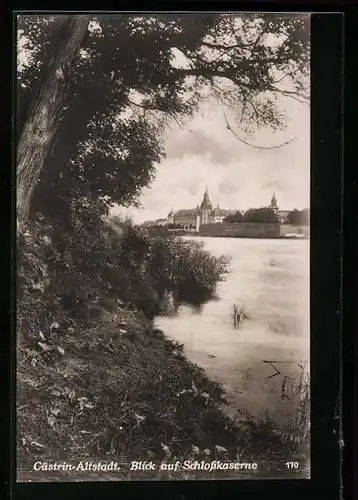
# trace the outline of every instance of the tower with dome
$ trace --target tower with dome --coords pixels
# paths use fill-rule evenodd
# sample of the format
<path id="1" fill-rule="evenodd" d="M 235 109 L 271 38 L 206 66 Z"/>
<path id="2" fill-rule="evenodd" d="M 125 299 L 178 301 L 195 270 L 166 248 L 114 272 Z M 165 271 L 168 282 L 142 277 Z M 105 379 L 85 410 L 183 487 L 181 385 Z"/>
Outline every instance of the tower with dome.
<path id="1" fill-rule="evenodd" d="M 236 213 L 239 210 L 228 210 L 220 208 L 219 203 L 214 209 L 209 194 L 207 186 L 206 188 L 201 203 L 192 209 L 182 209 L 175 212 L 171 209 L 167 217 L 167 223 L 183 227 L 183 228 L 198 231 L 201 225 L 222 223 L 225 218 L 229 215 Z"/>
<path id="2" fill-rule="evenodd" d="M 213 209 L 212 204 L 210 200 L 208 192 L 208 188 L 206 186 L 206 189 L 204 193 L 203 199 L 200 205 L 199 212 L 200 220 L 200 224 L 209 224 L 210 216 L 211 213 Z"/>

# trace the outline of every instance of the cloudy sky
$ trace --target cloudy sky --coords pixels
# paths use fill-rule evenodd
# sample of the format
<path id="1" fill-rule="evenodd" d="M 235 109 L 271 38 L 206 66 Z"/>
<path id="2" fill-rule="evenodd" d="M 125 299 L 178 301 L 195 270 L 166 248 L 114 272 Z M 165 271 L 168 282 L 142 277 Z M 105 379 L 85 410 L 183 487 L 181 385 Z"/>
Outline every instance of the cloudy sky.
<path id="1" fill-rule="evenodd" d="M 150 187 L 144 190 L 140 199 L 141 207 L 137 209 L 114 208 L 114 213 L 122 213 L 130 216 L 138 223 L 148 220 L 166 217 L 170 209 L 192 208 L 200 204 L 206 185 L 213 205 L 219 203 L 222 208 L 239 209 L 267 206 L 274 190 L 281 209 L 300 209 L 309 207 L 310 185 L 310 114 L 309 107 L 289 98 L 281 98 L 280 105 L 288 115 L 287 128 L 284 132 L 262 131 L 249 141 L 261 146 L 277 146 L 295 137 L 291 143 L 278 149 L 266 150 L 253 148 L 240 142 L 226 126 L 223 105 L 208 99 L 201 110 L 185 125 L 183 131 L 176 123 L 167 129 L 165 142 L 166 158 L 157 167 L 156 179 Z M 233 129 L 242 137 L 245 137 L 235 128 L 232 116 L 226 112 Z"/>

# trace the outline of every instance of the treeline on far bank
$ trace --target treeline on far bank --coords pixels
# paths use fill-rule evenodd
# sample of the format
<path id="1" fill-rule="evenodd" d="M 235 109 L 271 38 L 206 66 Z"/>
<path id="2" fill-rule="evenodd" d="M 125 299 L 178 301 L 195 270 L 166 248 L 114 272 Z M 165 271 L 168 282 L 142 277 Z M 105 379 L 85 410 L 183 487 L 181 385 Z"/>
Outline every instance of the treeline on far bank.
<path id="1" fill-rule="evenodd" d="M 276 213 L 272 209 L 264 207 L 265 208 L 250 209 L 244 212 L 239 211 L 226 217 L 223 222 L 240 223 L 265 223 L 278 224 L 280 223 L 280 219 Z M 288 213 L 286 218 L 285 223 L 294 225 L 309 226 L 309 221 L 310 215 L 308 209 L 300 210 L 294 209 Z"/>

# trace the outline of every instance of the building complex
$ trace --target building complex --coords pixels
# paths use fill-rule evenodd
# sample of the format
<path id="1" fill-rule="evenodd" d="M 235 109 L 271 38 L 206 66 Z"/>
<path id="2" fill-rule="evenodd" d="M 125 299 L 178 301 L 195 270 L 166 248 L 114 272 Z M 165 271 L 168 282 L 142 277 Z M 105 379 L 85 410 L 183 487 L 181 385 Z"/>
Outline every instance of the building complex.
<path id="1" fill-rule="evenodd" d="M 244 213 L 243 211 L 236 209 L 224 209 L 219 206 L 219 203 L 214 209 L 209 197 L 208 189 L 206 188 L 201 204 L 192 209 L 183 209 L 176 211 L 170 210 L 167 218 L 159 219 L 152 221 L 148 221 L 143 224 L 146 226 L 171 226 L 180 227 L 187 230 L 199 231 L 201 225 L 219 224 L 223 222 L 225 218 L 238 212 Z M 271 203 L 268 208 L 269 208 L 277 215 L 280 222 L 285 223 L 290 212 L 289 210 L 280 210 L 274 193 L 271 199 Z"/>

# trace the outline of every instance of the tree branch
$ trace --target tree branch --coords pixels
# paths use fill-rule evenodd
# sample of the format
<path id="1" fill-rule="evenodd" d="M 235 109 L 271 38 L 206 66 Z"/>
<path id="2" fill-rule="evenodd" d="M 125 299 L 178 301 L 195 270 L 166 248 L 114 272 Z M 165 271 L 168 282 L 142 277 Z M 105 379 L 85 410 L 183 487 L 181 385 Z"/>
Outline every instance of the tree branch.
<path id="1" fill-rule="evenodd" d="M 238 43 L 233 45 L 229 45 L 217 44 L 203 41 L 200 43 L 206 47 L 218 50 L 231 50 L 237 48 L 246 48 L 251 46 L 251 44 L 240 44 Z"/>
<path id="2" fill-rule="evenodd" d="M 254 91 L 253 90 L 253 84 L 243 82 L 237 78 L 237 73 L 234 75 L 229 72 L 211 68 L 199 68 L 193 69 L 185 68 L 178 68 L 177 71 L 185 75 L 198 77 L 200 76 L 205 78 L 210 81 L 215 77 L 227 79 L 239 87 L 246 89 L 250 92 Z M 268 82 L 265 84 L 266 88 L 256 89 L 260 92 L 270 91 L 276 93 L 289 97 L 303 104 L 309 105 L 309 96 L 296 90 L 288 90 L 280 89 L 273 85 Z M 268 62 L 267 60 L 264 62 Z"/>
<path id="3" fill-rule="evenodd" d="M 238 140 L 248 146 L 258 149 L 264 150 L 268 150 L 277 149 L 287 145 L 292 142 L 297 138 L 295 137 L 294 137 L 287 141 L 281 144 L 273 146 L 261 146 L 252 144 L 239 137 L 235 131 L 232 128 L 227 119 L 225 112 L 224 111 L 224 116 L 227 127 Z"/>
<path id="4" fill-rule="evenodd" d="M 309 105 L 309 96 L 304 93 L 296 91 L 297 90 L 288 90 L 280 89 L 273 85 L 268 85 L 268 90 L 275 93 L 280 93 L 280 94 L 291 98 L 303 104 Z"/>

